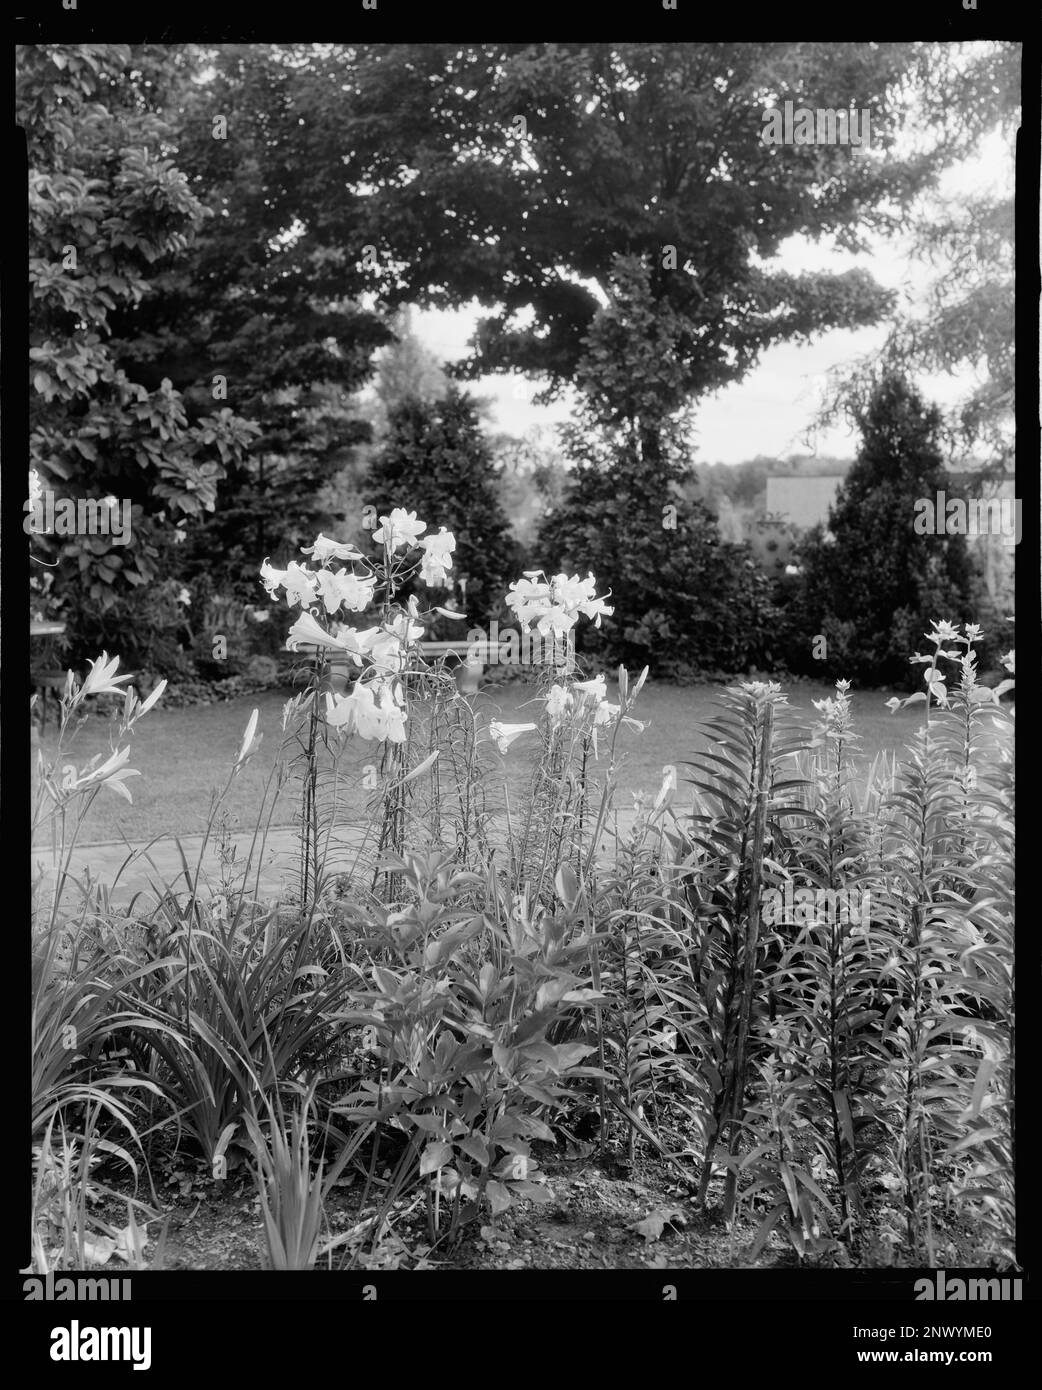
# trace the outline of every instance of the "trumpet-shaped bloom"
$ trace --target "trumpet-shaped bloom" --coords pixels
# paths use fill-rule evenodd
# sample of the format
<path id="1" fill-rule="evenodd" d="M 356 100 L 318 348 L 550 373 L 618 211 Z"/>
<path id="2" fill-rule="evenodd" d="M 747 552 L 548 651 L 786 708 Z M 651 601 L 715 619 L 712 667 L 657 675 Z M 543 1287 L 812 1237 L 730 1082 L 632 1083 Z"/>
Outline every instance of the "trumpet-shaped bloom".
<path id="1" fill-rule="evenodd" d="M 266 590 L 272 598 L 277 598 L 279 587 L 285 590 L 287 606 L 291 606 L 295 603 L 306 609 L 315 601 L 317 592 L 316 576 L 295 561 L 291 561 L 285 571 L 276 570 L 266 559 L 261 566 L 261 580 Z"/>
<path id="2" fill-rule="evenodd" d="M 425 536 L 419 544 L 430 554 L 439 558 L 439 563 L 444 563 L 447 568 L 451 566 L 450 554 L 456 549 L 455 536 L 442 525 L 438 533 Z"/>
<path id="3" fill-rule="evenodd" d="M 575 614 L 569 612 L 561 606 L 555 604 L 551 604 L 543 610 L 537 620 L 536 625 L 538 632 L 545 636 L 552 633 L 556 636 L 564 636 L 574 627 L 576 620 Z"/>
<path id="4" fill-rule="evenodd" d="M 535 723 L 505 723 L 498 721 L 491 721 L 489 725 L 489 733 L 501 753 L 505 753 L 513 741 L 524 733 L 536 730 L 537 726 Z"/>
<path id="5" fill-rule="evenodd" d="M 408 647 L 422 636 L 425 629 L 421 623 L 414 621 L 409 615 L 400 613 L 383 628 L 377 630 L 377 634 L 368 646 L 370 660 L 375 670 L 386 675 L 400 672 L 405 666 Z"/>
<path id="6" fill-rule="evenodd" d="M 349 611 L 360 612 L 371 605 L 376 585 L 376 578 L 359 578 L 352 570 L 332 571 L 324 568 L 316 576 L 318 592 L 327 613 L 333 616 L 342 606 Z"/>
<path id="7" fill-rule="evenodd" d="M 595 628 L 600 628 L 602 616 L 610 616 L 614 610 L 613 606 L 608 606 L 602 597 L 594 597 L 579 606 L 581 612 L 588 618 L 593 618 Z"/>
<path id="8" fill-rule="evenodd" d="M 302 612 L 290 629 L 286 644 L 287 650 L 295 651 L 304 646 L 347 652 L 357 665 L 361 663 L 367 633 L 358 634 L 355 630 L 341 626 L 337 635 L 329 634 L 309 612 Z M 372 629 L 368 631 L 375 633 L 379 629 Z"/>
<path id="9" fill-rule="evenodd" d="M 598 705 L 606 699 L 606 679 L 602 674 L 587 681 L 577 681 L 573 683 L 573 690 L 581 695 L 583 703 L 587 705 L 591 704 Z"/>
<path id="10" fill-rule="evenodd" d="M 612 607 L 607 606 L 602 598 L 595 595 L 596 580 L 591 572 L 584 581 L 576 575 L 569 577 L 562 573 L 554 577 L 552 585 L 554 598 L 573 618 L 582 612 L 586 617 L 595 619 L 595 626 L 600 627 L 601 616 L 610 616 L 613 611 Z"/>
<path id="11" fill-rule="evenodd" d="M 81 697 L 111 693 L 116 694 L 123 694 L 119 687 L 133 678 L 130 674 L 115 676 L 120 660 L 118 656 L 109 659 L 107 652 L 103 652 L 101 657 L 89 663 L 91 668 L 79 691 Z"/>
<path id="12" fill-rule="evenodd" d="M 594 727 L 600 727 L 613 721 L 617 718 L 620 712 L 620 706 L 604 700 L 597 707 L 594 714 Z"/>
<path id="13" fill-rule="evenodd" d="M 558 684 L 553 684 L 546 696 L 546 709 L 548 717 L 555 723 L 560 722 L 572 708 L 573 699 L 569 691 L 564 687 Z"/>
<path id="14" fill-rule="evenodd" d="M 523 624 L 540 615 L 548 605 L 550 584 L 534 579 L 535 572 L 529 572 L 533 577 L 526 577 L 510 585 L 506 599 L 507 606 L 511 608 Z"/>
<path id="15" fill-rule="evenodd" d="M 578 575 L 568 576 L 562 572 L 553 577 L 552 586 L 554 600 L 568 610 L 574 612 L 578 610 L 581 604 L 588 601 L 593 597 L 595 582 L 591 573 L 586 580 L 581 580 Z"/>
<path id="16" fill-rule="evenodd" d="M 390 685 L 386 682 L 382 687 L 378 702 L 378 706 L 383 724 L 383 738 L 391 742 L 399 743 L 406 741 L 405 722 L 407 715 L 399 684 Z"/>
<path id="17" fill-rule="evenodd" d="M 321 532 L 311 547 L 302 547 L 301 552 L 312 557 L 314 563 L 324 565 L 332 558 L 348 561 L 358 560 L 363 558 L 360 552 L 353 546 L 349 544 L 341 544 L 325 537 Z"/>
<path id="18" fill-rule="evenodd" d="M 421 575 L 428 585 L 442 585 L 446 583 L 448 570 L 452 567 L 451 553 L 456 547 L 455 537 L 442 526 L 438 534 L 425 536 L 420 543 L 425 552 L 421 564 Z"/>
<path id="19" fill-rule="evenodd" d="M 380 516 L 381 525 L 373 534 L 374 542 L 387 545 L 392 554 L 400 548 L 410 548 L 415 544 L 416 540 L 426 529 L 426 522 L 417 520 L 416 511 L 408 512 L 402 508 L 393 508 L 389 516 Z"/>
<path id="20" fill-rule="evenodd" d="M 326 719 L 331 726 L 340 728 L 349 734 L 356 733 L 364 739 L 379 739 L 379 722 L 376 715 L 375 701 L 371 688 L 358 682 L 348 696 L 342 696 L 326 693 Z"/>
<path id="21" fill-rule="evenodd" d="M 396 674 L 403 670 L 406 662 L 406 655 L 399 640 L 395 635 L 381 631 L 379 635 L 374 641 L 368 652 L 368 659 L 374 670 L 381 675 Z"/>
<path id="22" fill-rule="evenodd" d="M 363 682 L 359 681 L 348 696 L 326 695 L 326 717 L 329 724 L 367 740 L 401 742 L 405 740 L 405 722 L 407 715 L 400 689 L 385 682 Z"/>
<path id="23" fill-rule="evenodd" d="M 140 775 L 138 771 L 125 766 L 130 756 L 130 750 L 128 745 L 113 752 L 107 760 L 96 767 L 90 766 L 79 773 L 73 765 L 67 765 L 63 768 L 62 791 L 72 792 L 96 785 L 107 786 L 132 804 L 132 798 L 124 783 L 127 778 Z"/>
<path id="24" fill-rule="evenodd" d="M 339 624 L 337 630 L 338 638 L 347 648 L 354 655 L 360 660 L 368 653 L 381 635 L 382 629 L 376 626 L 361 630 L 343 624 Z"/>
<path id="25" fill-rule="evenodd" d="M 537 572 L 526 572 L 526 577 L 510 586 L 506 601 L 522 623 L 535 622 L 540 632 L 545 636 L 548 632 L 565 633 L 573 627 L 580 613 L 595 620 L 595 625 L 599 628 L 601 617 L 612 614 L 613 609 L 594 593 L 596 582 L 591 572 L 586 579 L 559 573 L 548 582 L 536 578 Z"/>
<path id="26" fill-rule="evenodd" d="M 448 585 L 448 567 L 452 563 L 450 557 L 445 557 L 444 561 L 438 556 L 426 552 L 421 559 L 420 575 L 428 587 L 442 587 Z"/>

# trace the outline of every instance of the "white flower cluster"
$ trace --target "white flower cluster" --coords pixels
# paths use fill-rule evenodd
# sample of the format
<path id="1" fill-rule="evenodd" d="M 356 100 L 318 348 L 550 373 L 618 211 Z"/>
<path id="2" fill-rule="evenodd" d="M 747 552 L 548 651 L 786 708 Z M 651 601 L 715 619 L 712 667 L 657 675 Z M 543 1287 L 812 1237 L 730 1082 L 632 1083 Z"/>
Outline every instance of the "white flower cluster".
<path id="1" fill-rule="evenodd" d="M 338 543 L 320 534 L 312 546 L 302 548 L 302 553 L 310 557 L 317 570 L 292 560 L 285 570 L 275 569 L 266 558 L 260 569 L 262 583 L 271 597 L 277 598 L 281 589 L 289 606 L 298 605 L 306 611 L 320 604 L 329 618 L 341 611 L 361 612 L 371 606 L 378 580 L 371 563 L 352 545 Z M 389 555 L 416 547 L 418 537 L 426 528 L 426 523 L 417 520 L 415 513 L 396 507 L 389 515 L 380 517 L 381 525 L 373 534 L 374 542 L 386 546 Z M 442 526 L 439 533 L 419 540 L 421 576 L 429 587 L 445 585 L 452 562 L 451 553 L 456 547 L 455 537 Z M 360 575 L 346 566 L 361 563 L 368 571 Z M 329 568 L 332 561 L 344 562 L 345 567 L 337 570 Z"/>
<path id="2" fill-rule="evenodd" d="M 418 543 L 424 552 L 421 562 L 421 576 L 429 587 L 446 585 L 449 570 L 452 566 L 451 553 L 456 547 L 454 536 L 442 526 L 438 534 L 419 538 L 427 528 L 427 524 L 417 519 L 415 511 L 407 512 L 401 508 L 394 508 L 388 516 L 380 516 L 381 527 L 373 533 L 374 543 L 385 544 L 392 555 L 402 548 L 408 550 Z"/>
<path id="3" fill-rule="evenodd" d="M 570 578 L 562 572 L 547 580 L 543 571 L 526 571 L 523 578 L 510 585 L 505 602 L 515 613 L 523 628 L 533 622 L 541 634 L 565 635 L 573 628 L 580 614 L 593 619 L 596 627 L 600 627 L 602 616 L 610 616 L 614 610 L 594 593 L 596 582 L 591 572 L 584 581 L 575 574 Z"/>
<path id="4" fill-rule="evenodd" d="M 407 707 L 399 675 L 406 665 L 408 649 L 424 632 L 415 599 L 410 599 L 408 613 L 401 612 L 379 625 L 360 630 L 341 622 L 327 626 L 340 612 L 360 613 L 372 607 L 381 572 L 352 545 L 338 543 L 320 534 L 312 546 L 301 548 L 316 569 L 292 560 L 284 571 L 275 568 L 266 559 L 260 568 L 261 580 L 270 597 L 277 599 L 283 592 L 288 606 L 302 609 L 289 632 L 286 646 L 290 651 L 304 647 L 344 654 L 360 671 L 349 695 L 326 694 L 326 719 L 330 725 L 368 740 L 404 742 Z M 445 529 L 417 541 L 427 527 L 414 513 L 395 507 L 372 535 L 375 543 L 383 546 L 388 561 L 419 546 L 420 575 L 428 586 L 446 585 L 456 539 Z M 361 564 L 362 574 L 352 567 Z M 343 567 L 332 568 L 334 560 Z"/>
<path id="5" fill-rule="evenodd" d="M 619 705 L 607 702 L 606 679 L 602 674 L 590 680 L 573 682 L 569 688 L 559 684 L 552 685 L 546 696 L 546 710 L 551 723 L 554 727 L 569 719 L 581 719 L 590 718 L 595 729 L 613 722 L 619 716 Z"/>
<path id="6" fill-rule="evenodd" d="M 572 682 L 568 686 L 554 682 L 544 696 L 545 711 L 551 728 L 557 729 L 569 722 L 583 726 L 575 731 L 579 733 L 592 733 L 595 747 L 598 729 L 611 725 L 620 717 L 620 706 L 607 701 L 606 678 L 601 674 L 589 680 Z M 489 725 L 490 736 L 501 752 L 505 753 L 512 742 L 522 734 L 537 729 L 537 723 L 506 723 L 492 720 Z M 622 721 L 640 731 L 644 726 L 639 722 L 625 715 Z"/>

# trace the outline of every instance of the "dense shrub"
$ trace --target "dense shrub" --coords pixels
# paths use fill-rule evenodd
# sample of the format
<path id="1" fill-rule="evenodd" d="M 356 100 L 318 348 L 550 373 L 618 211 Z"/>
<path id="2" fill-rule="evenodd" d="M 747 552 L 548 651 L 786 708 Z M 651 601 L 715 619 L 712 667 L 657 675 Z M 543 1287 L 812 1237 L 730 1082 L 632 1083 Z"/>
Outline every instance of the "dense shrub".
<path id="1" fill-rule="evenodd" d="M 803 586 L 788 612 L 794 660 L 804 668 L 870 683 L 907 685 L 910 680 L 908 654 L 920 641 L 931 615 L 941 614 L 956 622 L 980 616 L 981 606 L 965 538 L 959 535 L 919 535 L 915 533 L 916 503 L 945 489 L 945 466 L 938 442 L 941 417 L 904 378 L 889 374 L 881 379 L 861 416 L 862 447 L 831 508 L 828 525 L 811 534 L 802 547 Z M 827 640 L 825 655 L 813 647 L 818 633 Z"/>
<path id="2" fill-rule="evenodd" d="M 366 504 L 375 508 L 377 516 L 386 514 L 405 495 L 421 516 L 434 513 L 457 540 L 448 581 L 459 607 L 465 607 L 472 623 L 485 626 L 494 618 L 506 616 L 501 603 L 508 579 L 516 572 L 517 549 L 499 499 L 499 478 L 488 441 L 484 437 L 473 402 L 466 394 L 454 389 L 434 403 L 410 399 L 390 410 L 387 442 L 375 460 L 367 480 Z M 436 624 L 433 635 L 459 636 L 458 622 L 443 634 Z M 466 576 L 465 605 L 460 601 L 459 577 Z"/>
<path id="3" fill-rule="evenodd" d="M 592 454 L 589 440 L 575 432 L 567 440 L 578 460 L 562 505 L 544 521 L 540 534 L 540 553 L 548 557 L 553 568 L 573 573 L 611 573 L 613 614 L 600 629 L 584 629 L 579 645 L 594 661 L 650 668 L 655 675 L 670 677 L 740 673 L 775 661 L 782 655 L 775 640 L 775 618 L 770 583 L 746 546 L 722 541 L 714 518 L 700 502 L 684 499 L 673 486 L 681 474 L 663 463 L 647 464 L 631 453 L 606 466 Z"/>

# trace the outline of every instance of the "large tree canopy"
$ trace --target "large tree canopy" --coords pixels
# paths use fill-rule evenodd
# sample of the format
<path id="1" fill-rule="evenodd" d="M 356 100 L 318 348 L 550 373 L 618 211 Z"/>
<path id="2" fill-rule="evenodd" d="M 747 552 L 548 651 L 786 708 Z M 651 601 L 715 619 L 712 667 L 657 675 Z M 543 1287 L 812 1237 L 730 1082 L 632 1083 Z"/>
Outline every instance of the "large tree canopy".
<path id="1" fill-rule="evenodd" d="M 116 547 L 108 535 L 69 535 L 61 544 L 62 573 L 103 611 L 122 589 L 144 586 L 157 572 L 158 547 L 164 542 L 156 514 L 193 517 L 213 508 L 222 471 L 238 457 L 249 436 L 249 426 L 229 408 L 208 399 L 205 411 L 190 411 L 179 380 L 160 370 L 147 379 L 120 355 L 118 324 L 142 316 L 162 296 L 167 277 L 184 260 L 206 212 L 170 154 L 170 127 L 157 108 L 155 89 L 126 46 L 93 44 L 71 47 L 40 45 L 20 50 L 17 113 L 29 141 L 30 369 L 30 463 L 61 496 L 128 499 L 133 508 L 129 545 Z M 35 548 L 48 551 L 52 543 L 40 538 Z"/>
<path id="2" fill-rule="evenodd" d="M 682 368 L 680 388 L 690 398 L 742 377 L 768 345 L 830 328 L 874 322 L 891 300 L 865 273 L 791 275 L 767 264 L 788 236 L 830 234 L 852 248 L 869 228 L 894 226 L 906 204 L 976 129 L 970 115 L 931 120 L 931 144 L 897 145 L 910 81 L 922 80 L 928 104 L 947 59 L 938 48 L 904 44 L 654 44 L 376 45 L 328 54 L 323 82 L 343 100 L 345 164 L 356 200 L 357 234 L 380 255 L 372 287 L 390 304 L 413 298 L 453 305 L 475 298 L 494 311 L 482 321 L 472 372 L 511 368 L 545 374 L 554 384 L 575 378 L 585 352 L 585 339 L 620 257 L 642 257 L 653 270 L 652 297 L 673 315 L 672 351 Z M 866 107 L 872 115 L 872 146 L 769 146 L 762 141 L 764 109 L 786 100 L 815 107 Z"/>
<path id="3" fill-rule="evenodd" d="M 343 181 L 335 137 L 308 99 L 314 94 L 296 52 L 257 45 L 191 51 L 192 80 L 181 85 L 172 118 L 178 129 L 178 159 L 189 185 L 210 210 L 191 251 L 144 312 L 117 322 L 122 357 L 142 381 L 172 377 L 195 408 L 205 410 L 217 391 L 258 429 L 249 454 L 231 470 L 215 520 L 194 532 L 192 550 L 208 566 L 217 558 L 230 575 L 250 573 L 265 553 L 288 550 L 313 538 L 322 488 L 352 445 L 369 438 L 369 425 L 358 417 L 350 398 L 369 377 L 374 350 L 392 337 L 381 318 L 358 303 L 364 279 L 349 251 L 351 238 L 337 218 Z"/>
<path id="4" fill-rule="evenodd" d="M 838 365 L 821 417 L 825 424 L 844 414 L 858 421 L 882 376 L 896 372 L 910 376 L 943 371 L 972 382 L 946 419 L 951 450 L 984 457 L 987 474 L 997 478 L 1014 471 L 1014 204 L 1010 186 L 992 188 L 926 193 L 911 210 L 912 250 L 919 264 L 928 268 L 915 301 L 894 317 L 882 349 L 857 362 Z M 965 78 L 973 83 L 969 106 L 1010 144 L 1019 121 L 1022 58 L 1019 44 L 990 44 L 977 55 Z"/>
<path id="5" fill-rule="evenodd" d="M 768 43 L 760 44 L 89 45 L 29 48 L 21 60 L 19 114 L 30 136 L 33 306 L 33 458 L 70 489 L 134 499 L 135 545 L 123 556 L 98 537 L 70 538 L 62 555 L 87 573 L 96 599 L 154 576 L 171 519 L 181 523 L 178 569 L 248 586 L 264 553 L 285 555 L 312 537 L 329 481 L 371 432 L 356 403 L 379 346 L 389 340 L 388 313 L 404 304 L 481 305 L 484 315 L 461 376 L 512 369 L 578 388 L 595 424 L 586 462 L 671 494 L 682 470 L 675 425 L 686 405 L 745 374 L 771 344 L 877 321 L 891 299 L 865 272 L 788 274 L 771 260 L 789 237 L 829 237 L 853 249 L 866 232 L 902 226 L 915 198 L 991 118 L 1002 63 L 954 62 L 955 45 Z M 871 110 L 872 146 L 771 146 L 762 141 L 764 109 L 783 103 Z M 923 113 L 921 139 L 900 138 L 913 85 Z"/>

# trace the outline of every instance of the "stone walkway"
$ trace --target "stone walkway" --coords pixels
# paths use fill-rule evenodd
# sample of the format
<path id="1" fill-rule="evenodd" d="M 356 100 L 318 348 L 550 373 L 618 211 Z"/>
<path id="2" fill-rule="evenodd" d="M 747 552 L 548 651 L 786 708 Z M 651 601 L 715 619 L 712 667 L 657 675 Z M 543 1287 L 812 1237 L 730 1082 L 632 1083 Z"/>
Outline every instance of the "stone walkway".
<path id="1" fill-rule="evenodd" d="M 186 860 L 193 877 L 199 864 L 199 896 L 203 899 L 220 892 L 240 878 L 251 849 L 252 831 L 230 836 L 223 846 L 210 839 L 200 864 L 203 835 L 165 837 L 150 843 L 111 842 L 76 846 L 70 865 L 70 878 L 79 883 L 89 881 L 107 888 L 110 903 L 125 908 L 138 895 L 143 895 L 134 907 L 147 912 L 146 896 L 153 904 L 166 888 L 183 895 L 191 888 L 183 866 Z M 299 847 L 296 827 L 270 829 L 259 861 L 256 851 L 249 875 L 249 892 L 262 902 L 295 897 L 299 878 Z M 375 847 L 371 831 L 367 840 L 362 826 L 338 827 L 330 836 L 325 865 L 327 873 L 350 873 L 358 863 L 360 854 L 370 860 Z M 39 845 L 31 850 L 31 871 L 34 878 L 40 873 L 53 884 L 57 867 L 49 846 Z M 619 811 L 619 830 L 624 833 L 633 820 L 633 810 Z M 76 903 L 76 891 L 71 884 L 65 890 L 67 905 Z"/>
<path id="2" fill-rule="evenodd" d="M 206 898 L 241 880 L 252 842 L 252 832 L 231 836 L 223 846 L 210 840 L 203 852 L 203 835 L 187 835 L 128 845 L 115 842 L 76 846 L 70 865 L 70 878 L 82 883 L 88 879 L 109 889 L 109 900 L 116 906 L 126 906 L 136 894 L 145 894 L 155 903 L 164 889 L 187 894 L 191 885 L 183 864 L 186 860 L 193 879 L 199 866 L 199 896 Z M 292 895 L 299 872 L 299 844 L 295 827 L 270 829 L 261 855 L 255 851 L 249 874 L 250 892 L 267 901 Z M 363 835 L 340 832 L 330 841 L 326 867 L 333 872 L 348 872 L 356 862 Z M 33 875 L 41 873 L 53 883 L 57 866 L 49 847 L 34 846 L 30 856 Z"/>

